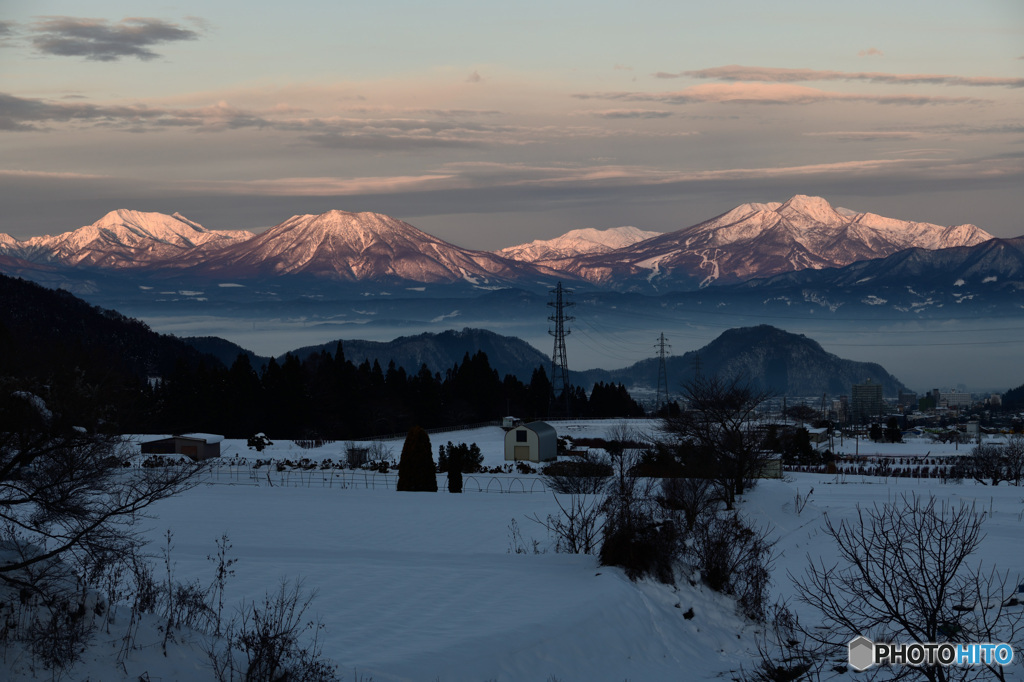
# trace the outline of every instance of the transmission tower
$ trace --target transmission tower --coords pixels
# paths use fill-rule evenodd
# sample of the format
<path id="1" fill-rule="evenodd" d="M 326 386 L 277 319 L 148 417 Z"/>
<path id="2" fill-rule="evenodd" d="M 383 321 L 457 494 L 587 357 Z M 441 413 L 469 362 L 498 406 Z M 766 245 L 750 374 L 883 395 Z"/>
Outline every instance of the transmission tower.
<path id="1" fill-rule="evenodd" d="M 659 362 L 656 407 L 656 411 L 660 412 L 663 407 L 668 405 L 669 399 L 666 360 L 667 350 L 670 350 L 671 346 L 667 345 L 664 333 L 661 333 L 655 347 L 658 351 Z"/>
<path id="2" fill-rule="evenodd" d="M 558 282 L 557 286 L 548 293 L 554 294 L 554 300 L 548 302 L 547 306 L 555 308 L 555 313 L 548 317 L 549 321 L 554 322 L 554 329 L 549 329 L 549 334 L 555 337 L 552 357 L 551 376 L 554 402 L 561 395 L 564 399 L 564 417 L 568 418 L 570 414 L 570 386 L 566 354 L 565 336 L 569 334 L 570 330 L 566 328 L 566 322 L 573 321 L 573 317 L 565 315 L 565 308 L 573 306 L 573 303 L 565 299 L 574 292 L 570 289 L 562 289 L 562 283 Z"/>

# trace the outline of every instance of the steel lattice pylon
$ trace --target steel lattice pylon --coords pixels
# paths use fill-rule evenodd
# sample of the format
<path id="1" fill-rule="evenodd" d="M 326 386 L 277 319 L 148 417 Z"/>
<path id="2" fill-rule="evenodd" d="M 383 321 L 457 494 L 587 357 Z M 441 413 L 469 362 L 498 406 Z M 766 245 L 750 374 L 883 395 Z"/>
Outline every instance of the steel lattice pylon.
<path id="1" fill-rule="evenodd" d="M 570 307 L 575 304 L 566 300 L 567 296 L 573 293 L 571 289 L 563 289 L 562 283 L 558 282 L 556 287 L 549 292 L 554 295 L 554 300 L 548 302 L 547 306 L 555 308 L 555 313 L 548 317 L 549 321 L 554 322 L 554 329 L 549 329 L 549 334 L 555 337 L 552 357 L 551 378 L 553 393 L 553 408 L 557 403 L 557 399 L 561 396 L 564 400 L 564 418 L 568 418 L 570 414 L 570 399 L 571 387 L 569 378 L 566 351 L 565 338 L 570 332 L 566 325 L 573 317 L 565 315 L 565 308 Z"/>
<path id="2" fill-rule="evenodd" d="M 660 412 L 662 408 L 668 405 L 669 399 L 666 360 L 667 351 L 672 347 L 666 344 L 667 340 L 664 333 L 660 333 L 658 342 L 655 346 L 658 351 L 659 364 L 658 373 L 658 379 L 656 403 L 656 412 Z"/>

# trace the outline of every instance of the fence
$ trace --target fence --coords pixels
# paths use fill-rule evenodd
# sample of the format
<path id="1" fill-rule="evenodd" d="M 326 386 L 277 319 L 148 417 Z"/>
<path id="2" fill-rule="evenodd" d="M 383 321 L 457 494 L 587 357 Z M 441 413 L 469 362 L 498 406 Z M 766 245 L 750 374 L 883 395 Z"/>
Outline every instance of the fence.
<path id="1" fill-rule="evenodd" d="M 496 420 L 471 424 L 423 429 L 429 434 L 433 434 L 467 430 L 488 427 L 501 426 L 501 421 Z M 366 441 L 376 441 L 399 440 L 405 439 L 409 432 L 396 433 L 370 436 L 359 439 Z"/>
<path id="2" fill-rule="evenodd" d="M 304 468 L 287 468 L 280 470 L 274 465 L 255 466 L 247 463 L 213 463 L 206 467 L 201 476 L 201 482 L 211 484 L 263 486 L 272 487 L 312 487 L 344 489 L 395 490 L 399 474 L 359 470 Z M 548 493 L 548 487 L 542 477 L 525 475 L 475 474 L 463 474 L 463 492 L 512 493 Z M 447 476 L 441 473 L 437 478 L 439 491 L 447 489 Z"/>

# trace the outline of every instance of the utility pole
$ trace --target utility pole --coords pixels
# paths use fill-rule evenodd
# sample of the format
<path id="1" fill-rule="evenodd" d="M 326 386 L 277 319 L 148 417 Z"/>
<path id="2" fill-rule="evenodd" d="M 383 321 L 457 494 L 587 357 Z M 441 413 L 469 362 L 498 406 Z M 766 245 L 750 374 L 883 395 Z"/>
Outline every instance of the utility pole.
<path id="1" fill-rule="evenodd" d="M 656 405 L 656 413 L 661 411 L 662 407 L 667 407 L 669 400 L 666 360 L 666 353 L 671 347 L 666 344 L 667 339 L 662 331 L 655 347 L 658 351 L 659 362 Z"/>
<path id="2" fill-rule="evenodd" d="M 548 292 L 554 295 L 554 299 L 546 304 L 555 309 L 555 313 L 548 317 L 549 321 L 554 322 L 554 330 L 549 328 L 549 332 L 554 338 L 554 347 L 552 357 L 551 378 L 553 393 L 553 406 L 561 393 L 564 399 L 564 418 L 570 418 L 570 400 L 571 386 L 569 380 L 566 352 L 565 337 L 571 332 L 566 326 L 566 322 L 573 321 L 573 317 L 565 315 L 565 308 L 573 306 L 574 303 L 565 299 L 574 292 L 570 289 L 563 289 L 560 280 L 556 287 Z"/>

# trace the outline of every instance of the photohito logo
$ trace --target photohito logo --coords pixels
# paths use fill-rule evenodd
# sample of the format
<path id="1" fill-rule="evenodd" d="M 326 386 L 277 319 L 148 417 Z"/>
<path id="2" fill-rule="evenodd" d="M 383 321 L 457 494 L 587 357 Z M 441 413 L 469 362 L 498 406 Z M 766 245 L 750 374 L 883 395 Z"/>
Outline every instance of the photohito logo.
<path id="1" fill-rule="evenodd" d="M 1013 662 L 1014 654 L 1012 646 L 1005 643 L 915 643 L 905 644 L 875 643 L 863 636 L 859 636 L 848 643 L 850 666 L 860 673 L 875 664 L 908 665 L 912 666 L 931 665 L 954 666 L 993 665 L 1006 666 Z"/>

